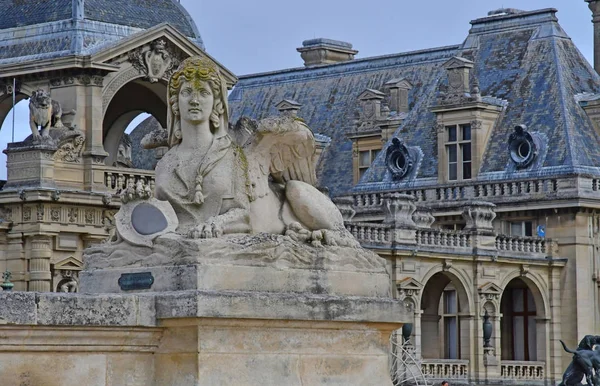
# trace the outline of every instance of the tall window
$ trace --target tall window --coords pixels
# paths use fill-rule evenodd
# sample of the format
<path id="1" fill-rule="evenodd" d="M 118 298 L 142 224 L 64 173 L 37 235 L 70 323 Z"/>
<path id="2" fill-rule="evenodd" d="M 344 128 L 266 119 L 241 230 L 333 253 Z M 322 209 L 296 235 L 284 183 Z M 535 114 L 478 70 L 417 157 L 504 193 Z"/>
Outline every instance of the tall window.
<path id="1" fill-rule="evenodd" d="M 536 311 L 535 302 L 531 291 L 522 281 L 514 279 L 507 287 L 503 296 L 502 303 L 502 335 L 503 339 L 502 346 L 502 357 L 508 360 L 527 361 L 535 361 L 537 356 L 536 333 Z"/>
<path id="2" fill-rule="evenodd" d="M 471 142 L 471 127 L 468 123 L 463 125 L 454 125 L 446 127 L 447 137 L 446 148 L 448 171 L 448 180 L 468 180 L 472 178 L 472 165 Z"/>
<path id="3" fill-rule="evenodd" d="M 449 289 L 443 291 L 443 301 L 442 308 L 443 306 L 442 320 L 444 339 L 444 355 L 445 359 L 460 359 L 460 333 L 458 312 L 459 308 L 457 293 L 455 289 L 447 290 Z"/>
<path id="4" fill-rule="evenodd" d="M 360 180 L 377 156 L 381 149 L 372 149 L 370 150 L 359 151 L 359 169 L 358 167 L 359 174 L 358 179 Z"/>

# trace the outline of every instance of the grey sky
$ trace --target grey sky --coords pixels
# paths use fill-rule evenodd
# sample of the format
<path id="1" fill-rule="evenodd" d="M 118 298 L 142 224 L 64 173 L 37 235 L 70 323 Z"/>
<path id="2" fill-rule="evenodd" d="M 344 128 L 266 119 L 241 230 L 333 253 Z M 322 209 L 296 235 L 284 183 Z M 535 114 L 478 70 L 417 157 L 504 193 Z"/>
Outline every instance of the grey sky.
<path id="1" fill-rule="evenodd" d="M 268 0 L 180 0 L 197 24 L 209 54 L 238 75 L 269 71 L 302 66 L 300 55 L 295 49 L 300 46 L 303 40 L 322 37 L 350 42 L 359 53 L 357 58 L 382 55 L 462 43 L 467 36 L 471 20 L 486 16 L 488 11 L 506 7 L 530 10 L 552 7 L 558 9 L 559 22 L 588 60 L 593 61 L 593 29 L 590 12 L 584 0 L 465 0 L 452 2 L 443 0 L 381 0 L 377 1 L 349 0 L 303 0 L 299 2 Z M 27 101 L 22 101 L 16 108 L 15 141 L 23 140 L 29 133 Z M 4 149 L 11 138 L 12 119 L 10 115 L 5 120 L 0 131 L 0 148 Z M 5 155 L 0 153 L 0 179 L 6 178 Z"/>
<path id="2" fill-rule="evenodd" d="M 297 2 L 274 0 L 180 0 L 197 23 L 208 52 L 237 75 L 302 66 L 302 61 L 295 49 L 300 46 L 303 40 L 318 37 L 330 38 L 350 42 L 359 52 L 358 57 L 375 56 L 462 43 L 467 36 L 471 20 L 486 16 L 488 11 L 504 7 L 531 10 L 545 8 L 555 8 L 561 25 L 588 59 L 592 60 L 593 27 L 591 21 L 591 14 L 584 0 L 467 0 L 456 1 L 436 0 L 381 0 L 377 1 L 349 0 L 304 0 Z"/>

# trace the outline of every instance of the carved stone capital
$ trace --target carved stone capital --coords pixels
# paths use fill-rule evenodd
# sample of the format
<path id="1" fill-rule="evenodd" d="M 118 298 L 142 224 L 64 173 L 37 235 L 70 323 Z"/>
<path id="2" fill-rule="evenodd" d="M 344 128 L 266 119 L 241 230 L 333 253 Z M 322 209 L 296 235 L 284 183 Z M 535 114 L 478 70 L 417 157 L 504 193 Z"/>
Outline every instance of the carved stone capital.
<path id="1" fill-rule="evenodd" d="M 418 228 L 423 229 L 430 229 L 432 224 L 435 222 L 435 217 L 432 215 L 431 210 L 423 208 L 419 208 L 413 213 L 412 218 Z"/>
<path id="2" fill-rule="evenodd" d="M 466 222 L 464 230 L 482 233 L 493 233 L 493 225 L 492 223 L 496 216 L 493 208 L 496 206 L 492 203 L 483 201 L 472 201 L 463 207 L 462 215 Z"/>
<path id="3" fill-rule="evenodd" d="M 383 197 L 383 209 L 385 216 L 384 223 L 389 224 L 394 224 L 395 228 L 402 228 L 415 229 L 416 225 L 412 217 L 416 209 L 415 200 L 414 196 L 400 193 L 386 193 Z"/>

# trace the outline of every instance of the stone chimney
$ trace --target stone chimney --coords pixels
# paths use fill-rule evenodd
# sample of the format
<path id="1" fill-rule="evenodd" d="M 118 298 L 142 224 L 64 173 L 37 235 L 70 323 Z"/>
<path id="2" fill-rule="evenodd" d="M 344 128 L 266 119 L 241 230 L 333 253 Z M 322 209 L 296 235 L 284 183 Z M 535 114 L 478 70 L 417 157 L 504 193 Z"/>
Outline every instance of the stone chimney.
<path id="1" fill-rule="evenodd" d="M 322 38 L 315 39 L 306 40 L 301 44 L 304 45 L 296 50 L 300 53 L 306 67 L 343 62 L 353 60 L 358 51 L 352 49 L 352 44 L 345 42 Z"/>
<path id="2" fill-rule="evenodd" d="M 301 104 L 293 100 L 288 99 L 284 99 L 275 106 L 277 108 L 281 115 L 285 115 L 289 116 L 296 117 L 298 113 L 298 111 L 302 106 Z"/>
<path id="3" fill-rule="evenodd" d="M 413 86 L 409 81 L 404 78 L 397 79 L 393 79 L 389 81 L 384 84 L 384 88 L 389 94 L 389 106 L 390 110 L 399 113 L 407 113 L 409 109 L 408 96 L 409 91 Z"/>
<path id="4" fill-rule="evenodd" d="M 585 0 L 588 4 L 589 8 L 592 12 L 592 22 L 594 26 L 594 68 L 596 72 L 600 74 L 600 1 L 596 0 Z"/>

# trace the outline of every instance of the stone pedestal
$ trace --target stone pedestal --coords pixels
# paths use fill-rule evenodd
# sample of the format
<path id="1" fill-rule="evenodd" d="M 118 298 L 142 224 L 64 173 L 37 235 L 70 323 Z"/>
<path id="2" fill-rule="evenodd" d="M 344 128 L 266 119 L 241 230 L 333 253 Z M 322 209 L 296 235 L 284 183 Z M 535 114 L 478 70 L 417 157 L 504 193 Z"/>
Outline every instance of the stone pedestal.
<path id="1" fill-rule="evenodd" d="M 390 335 L 410 319 L 403 305 L 391 297 L 391 284 L 384 260 L 366 249 L 345 247 L 314 247 L 279 235 L 262 235 L 202 240 L 192 240 L 171 233 L 157 238 L 151 248 L 119 244 L 105 244 L 89 248 L 84 258 L 85 266 L 80 277 L 80 293 L 0 293 L 0 335 L 6 339 L 0 343 L 0 378 L 14 385 L 27 379 L 36 384 L 69 386 L 81 384 L 82 375 L 72 367 L 89 369 L 86 384 L 96 386 L 113 385 L 176 386 L 225 385 L 392 385 L 389 369 Z M 137 284 L 121 278 L 141 273 L 146 280 Z"/>
<path id="2" fill-rule="evenodd" d="M 54 142 L 50 141 L 37 144 L 21 142 L 17 143 L 9 143 L 7 149 L 3 151 L 7 156 L 7 181 L 5 188 L 32 186 L 39 187 L 54 188 L 56 185 L 54 179 L 54 162 L 53 155 L 57 148 Z"/>

